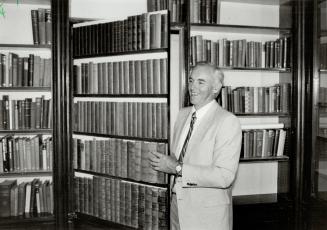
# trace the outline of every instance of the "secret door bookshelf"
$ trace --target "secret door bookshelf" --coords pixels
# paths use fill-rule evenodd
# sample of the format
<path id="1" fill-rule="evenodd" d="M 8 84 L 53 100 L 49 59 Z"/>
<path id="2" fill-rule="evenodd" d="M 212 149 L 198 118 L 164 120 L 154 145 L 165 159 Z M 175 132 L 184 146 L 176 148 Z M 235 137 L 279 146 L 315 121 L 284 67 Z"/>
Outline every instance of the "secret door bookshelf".
<path id="1" fill-rule="evenodd" d="M 163 174 L 151 169 L 148 160 L 149 151 L 157 151 L 165 154 L 169 152 L 169 138 L 170 134 L 169 123 L 169 61 L 168 14 L 165 10 L 130 16 L 119 21 L 106 20 L 77 23 L 72 26 L 73 42 L 73 80 L 74 91 L 73 96 L 73 135 L 74 205 L 72 212 L 75 212 L 78 221 L 88 220 L 101 222 L 110 226 L 138 228 L 168 229 L 169 197 L 169 192 L 168 178 Z"/>
<path id="2" fill-rule="evenodd" d="M 14 1 L 5 1 L 0 5 L 5 15 L 0 21 L 0 27 L 3 32 L 0 37 L 0 137 L 0 194 L 1 208 L 0 227 L 11 226 L 29 223 L 41 223 L 54 221 L 53 213 L 52 154 L 52 105 L 51 101 L 52 95 L 51 91 L 52 79 L 51 50 L 52 39 L 51 22 L 51 12 L 50 1 L 42 1 L 34 0 L 27 3 L 21 3 Z"/>
<path id="3" fill-rule="evenodd" d="M 201 1 L 202 5 L 197 1 L 190 0 L 185 6 L 188 12 L 186 24 L 188 37 L 188 42 L 184 49 L 188 50 L 186 76 L 188 76 L 189 71 L 196 62 L 203 61 L 213 63 L 223 70 L 225 76 L 223 89 L 218 100 L 222 107 L 235 114 L 240 120 L 243 132 L 242 150 L 239 169 L 233 189 L 234 203 L 247 204 L 261 202 L 265 203 L 278 202 L 278 195 L 289 192 L 289 186 L 290 158 L 292 154 L 289 140 L 292 132 L 291 122 L 292 118 L 292 52 L 292 37 L 291 20 L 292 5 L 288 3 L 280 3 L 276 1 L 266 1 L 262 3 L 254 0 L 234 1 L 225 0 L 221 1 L 212 1 L 212 5 L 208 6 L 209 2 Z"/>
<path id="4" fill-rule="evenodd" d="M 327 15 L 327 1 L 315 1 L 314 15 L 313 46 L 314 51 L 313 56 L 314 69 L 313 76 L 313 91 L 312 121 L 313 135 L 312 156 L 310 160 L 310 169 L 311 181 L 309 195 L 310 193 L 310 198 L 314 198 L 318 203 L 325 204 L 327 199 L 327 157 L 325 149 L 326 149 L 327 138 L 326 132 L 327 128 L 326 123 L 326 117 L 327 105 L 326 101 L 327 85 L 327 27 L 326 23 Z"/>

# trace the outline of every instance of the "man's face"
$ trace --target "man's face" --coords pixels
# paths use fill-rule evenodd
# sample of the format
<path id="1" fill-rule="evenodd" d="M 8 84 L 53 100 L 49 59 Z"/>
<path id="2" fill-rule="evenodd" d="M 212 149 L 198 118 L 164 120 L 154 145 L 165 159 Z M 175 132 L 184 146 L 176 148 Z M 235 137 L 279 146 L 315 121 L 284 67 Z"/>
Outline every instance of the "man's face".
<path id="1" fill-rule="evenodd" d="M 189 91 L 191 103 L 193 104 L 196 109 L 198 109 L 210 102 L 214 97 L 214 82 L 211 70 L 205 67 L 198 67 L 193 70 L 191 75 L 189 78 Z"/>

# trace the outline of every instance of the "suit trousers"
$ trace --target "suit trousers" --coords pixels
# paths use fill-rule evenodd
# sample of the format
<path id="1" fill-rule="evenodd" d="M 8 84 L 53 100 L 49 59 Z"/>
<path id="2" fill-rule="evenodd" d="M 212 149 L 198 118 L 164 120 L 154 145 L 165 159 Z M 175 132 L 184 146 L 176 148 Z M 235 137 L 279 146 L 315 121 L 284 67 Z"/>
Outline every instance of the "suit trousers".
<path id="1" fill-rule="evenodd" d="M 175 193 L 172 193 L 171 201 L 170 214 L 170 229 L 173 230 L 180 230 L 179 220 L 178 213 L 177 198 Z"/>

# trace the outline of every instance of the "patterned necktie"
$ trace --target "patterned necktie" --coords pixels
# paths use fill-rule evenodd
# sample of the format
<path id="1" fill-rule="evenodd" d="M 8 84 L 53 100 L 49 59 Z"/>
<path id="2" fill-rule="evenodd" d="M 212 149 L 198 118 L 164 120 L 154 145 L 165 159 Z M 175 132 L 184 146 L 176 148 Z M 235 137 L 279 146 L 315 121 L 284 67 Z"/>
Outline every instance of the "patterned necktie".
<path id="1" fill-rule="evenodd" d="M 192 134 L 193 129 L 195 121 L 196 121 L 196 112 L 193 112 L 191 121 L 190 123 L 190 127 L 187 135 L 182 148 L 180 155 L 178 160 L 180 161 L 178 162 L 182 162 L 185 155 L 188 143 L 190 138 Z"/>

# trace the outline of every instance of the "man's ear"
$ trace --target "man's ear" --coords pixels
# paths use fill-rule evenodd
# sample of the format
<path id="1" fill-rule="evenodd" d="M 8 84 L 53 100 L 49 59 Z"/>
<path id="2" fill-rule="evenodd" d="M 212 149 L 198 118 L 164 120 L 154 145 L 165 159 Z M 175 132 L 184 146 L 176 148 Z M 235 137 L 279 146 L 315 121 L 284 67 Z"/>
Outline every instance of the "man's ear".
<path id="1" fill-rule="evenodd" d="M 214 94 L 218 94 L 220 91 L 222 87 L 222 84 L 220 82 L 216 82 L 216 83 L 213 88 L 212 91 Z"/>

